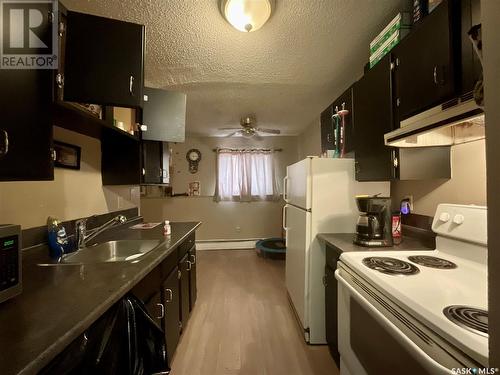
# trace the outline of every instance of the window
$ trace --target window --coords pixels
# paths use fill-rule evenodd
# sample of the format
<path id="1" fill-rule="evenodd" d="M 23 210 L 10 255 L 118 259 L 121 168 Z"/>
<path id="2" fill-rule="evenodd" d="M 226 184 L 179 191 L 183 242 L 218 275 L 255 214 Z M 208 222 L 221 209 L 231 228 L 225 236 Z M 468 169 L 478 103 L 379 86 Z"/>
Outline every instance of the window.
<path id="1" fill-rule="evenodd" d="M 224 200 L 248 201 L 257 200 L 274 200 L 279 196 L 275 177 L 274 158 L 273 151 L 265 150 L 226 150 L 224 149 L 217 152 L 217 183 L 215 196 L 215 200 L 219 201 Z"/>

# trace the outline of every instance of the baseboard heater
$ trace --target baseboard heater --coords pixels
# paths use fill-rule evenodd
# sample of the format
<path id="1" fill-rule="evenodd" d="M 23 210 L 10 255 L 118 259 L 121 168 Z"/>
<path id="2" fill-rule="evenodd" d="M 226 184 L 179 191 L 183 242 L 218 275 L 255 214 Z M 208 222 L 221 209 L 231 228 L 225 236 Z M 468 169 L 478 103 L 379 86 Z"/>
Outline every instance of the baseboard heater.
<path id="1" fill-rule="evenodd" d="M 203 240 L 196 240 L 196 250 L 232 250 L 251 249 L 255 249 L 255 243 L 261 238 L 251 238 L 247 239 L 225 239 Z"/>

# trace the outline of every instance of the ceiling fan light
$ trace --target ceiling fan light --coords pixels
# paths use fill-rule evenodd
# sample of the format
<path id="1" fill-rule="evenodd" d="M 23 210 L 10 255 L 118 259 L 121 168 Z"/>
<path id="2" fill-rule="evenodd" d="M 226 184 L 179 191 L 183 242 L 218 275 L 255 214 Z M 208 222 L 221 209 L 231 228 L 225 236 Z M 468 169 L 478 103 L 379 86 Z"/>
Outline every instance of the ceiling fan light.
<path id="1" fill-rule="evenodd" d="M 221 12 L 227 21 L 236 29 L 243 32 L 252 32 L 261 28 L 269 19 L 273 10 L 274 0 L 221 0 L 220 7 Z"/>

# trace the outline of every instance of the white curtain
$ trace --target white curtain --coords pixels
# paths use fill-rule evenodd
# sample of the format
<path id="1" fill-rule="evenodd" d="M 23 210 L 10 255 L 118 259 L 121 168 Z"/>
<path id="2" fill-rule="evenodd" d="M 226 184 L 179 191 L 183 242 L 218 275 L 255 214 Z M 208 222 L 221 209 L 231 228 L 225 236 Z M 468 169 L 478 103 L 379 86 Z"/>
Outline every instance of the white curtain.
<path id="1" fill-rule="evenodd" d="M 236 201 L 273 200 L 278 199 L 279 195 L 275 172 L 274 157 L 273 151 L 261 150 L 218 150 L 217 155 L 217 180 L 215 196 L 216 201 L 232 200 Z"/>

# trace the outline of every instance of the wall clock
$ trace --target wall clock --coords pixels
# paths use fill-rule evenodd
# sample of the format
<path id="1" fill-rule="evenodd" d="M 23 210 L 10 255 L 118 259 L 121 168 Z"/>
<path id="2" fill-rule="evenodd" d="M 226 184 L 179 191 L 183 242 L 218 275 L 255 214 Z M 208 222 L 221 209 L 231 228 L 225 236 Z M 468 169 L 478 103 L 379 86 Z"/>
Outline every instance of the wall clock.
<path id="1" fill-rule="evenodd" d="M 191 149 L 186 153 L 186 158 L 189 164 L 189 172 L 193 174 L 197 173 L 198 169 L 198 165 L 201 159 L 201 152 L 197 149 Z"/>

